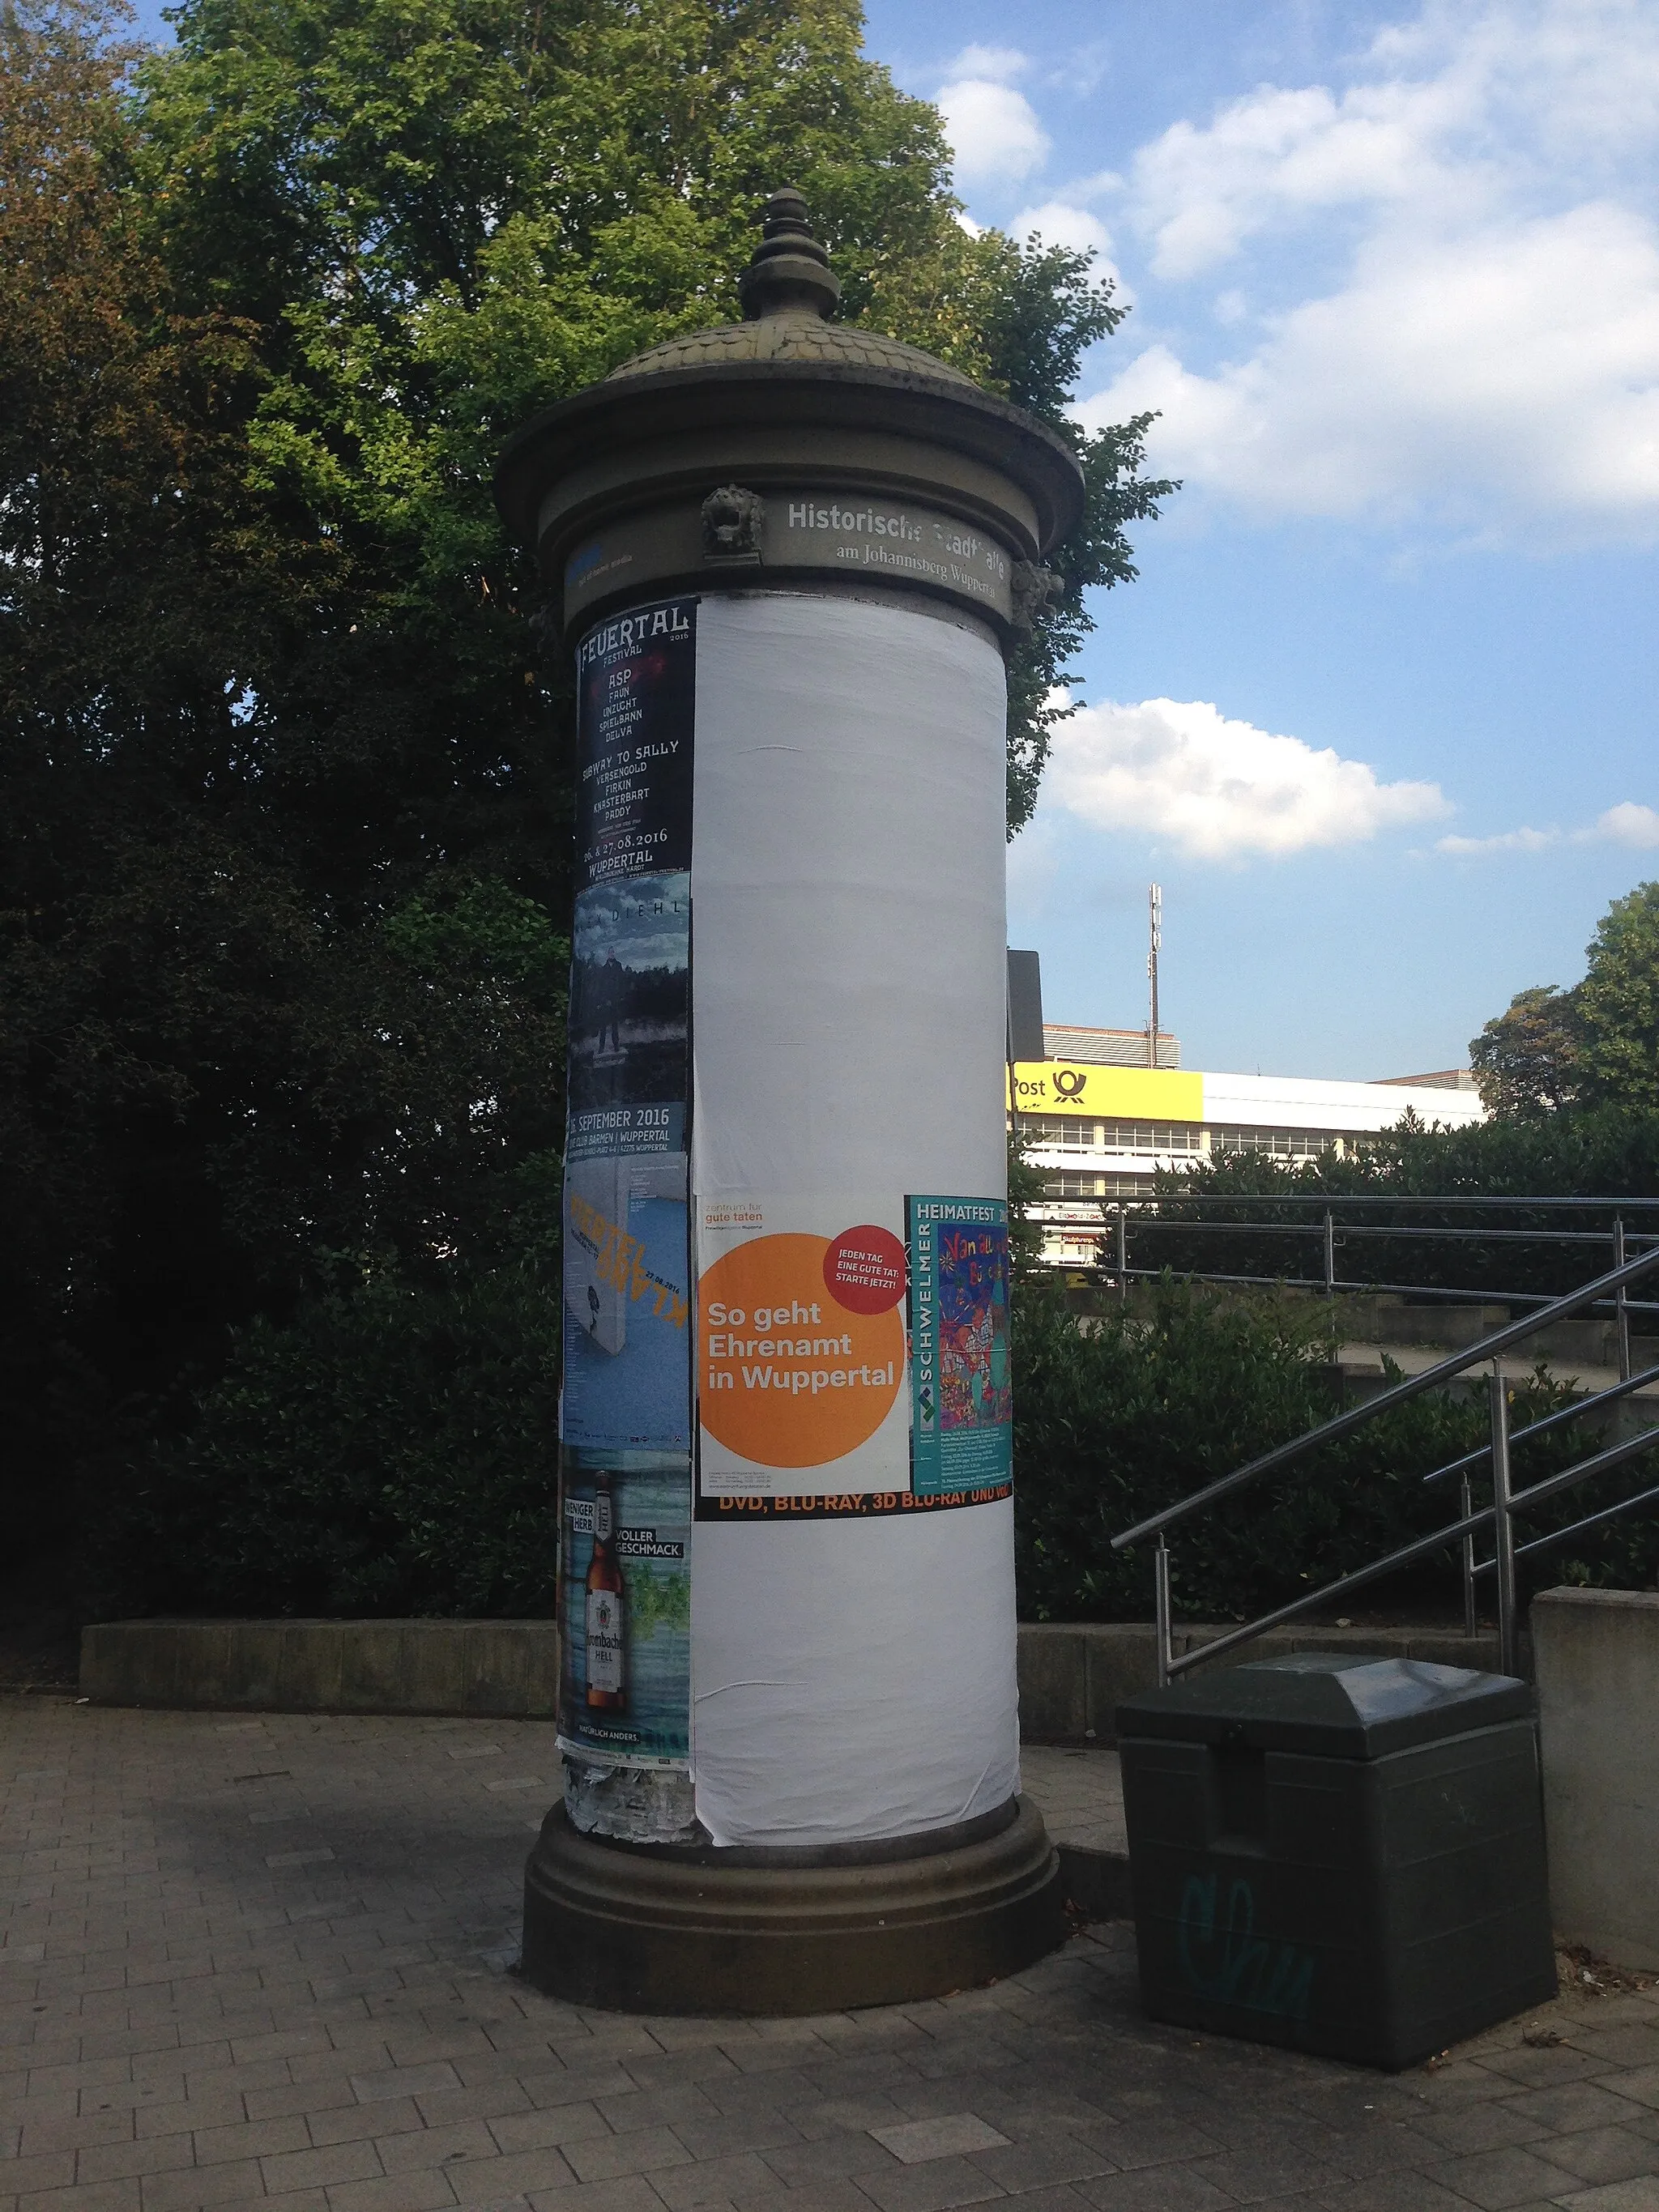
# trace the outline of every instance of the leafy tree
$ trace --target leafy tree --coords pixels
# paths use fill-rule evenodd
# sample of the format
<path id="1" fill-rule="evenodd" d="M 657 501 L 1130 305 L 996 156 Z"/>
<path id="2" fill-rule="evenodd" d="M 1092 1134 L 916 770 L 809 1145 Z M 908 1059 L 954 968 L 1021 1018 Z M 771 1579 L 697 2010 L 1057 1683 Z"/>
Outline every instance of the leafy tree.
<path id="1" fill-rule="evenodd" d="M 1584 978 L 1568 992 L 1546 986 L 1524 991 L 1470 1043 L 1471 1060 L 1487 1109 L 1502 1116 L 1532 1116 L 1579 1104 L 1650 1112 L 1659 1108 L 1659 882 L 1640 885 L 1612 905 L 1597 926 Z"/>
<path id="2" fill-rule="evenodd" d="M 147 67 L 145 167 L 173 265 L 192 269 L 202 297 L 260 325 L 270 375 L 250 431 L 261 482 L 293 495 L 346 555 L 379 621 L 440 615 L 458 676 L 504 657 L 514 678 L 532 653 L 524 627 L 538 592 L 522 553 L 503 543 L 489 496 L 489 468 L 505 436 L 533 407 L 593 380 L 645 344 L 739 313 L 735 278 L 751 250 L 759 207 L 784 174 L 804 191 L 843 281 L 843 314 L 923 345 L 1056 425 L 1079 450 L 1090 488 L 1086 521 L 1055 558 L 1056 594 L 1011 671 L 1010 826 L 1030 816 L 1056 708 L 1048 696 L 1089 628 L 1084 589 L 1133 576 L 1125 526 L 1153 514 L 1169 484 L 1140 477 L 1146 416 L 1085 439 L 1066 415 L 1083 355 L 1125 312 L 1088 276 L 1089 256 L 990 233 L 971 239 L 955 220 L 938 116 L 860 56 L 860 10 L 844 0 L 649 0 L 626 12 L 603 0 L 528 6 L 520 0 L 313 0 L 273 9 L 246 0 L 185 0 L 176 52 Z M 433 670 L 423 662 L 395 692 L 429 714 Z"/>
<path id="3" fill-rule="evenodd" d="M 1577 994 L 1552 986 L 1530 988 L 1516 994 L 1505 1013 L 1487 1023 L 1469 1047 L 1471 1063 L 1484 1103 L 1489 1113 L 1510 1117 L 1553 1111 L 1577 1100 L 1582 1080 L 1583 1026 Z"/>
<path id="4" fill-rule="evenodd" d="M 1583 1030 L 1583 1062 L 1589 1094 L 1630 1109 L 1659 1110 L 1659 882 L 1643 884 L 1613 903 L 1600 922 L 1588 956 L 1587 973 L 1576 994 Z"/>
<path id="5" fill-rule="evenodd" d="M 465 1299 L 492 1269 L 543 1282 L 556 1232 L 571 697 L 539 653 L 543 586 L 494 513 L 489 471 L 506 434 L 527 414 L 658 339 L 738 313 L 735 284 L 763 198 L 785 179 L 805 189 L 843 280 L 847 314 L 919 343 L 1057 421 L 1083 352 L 1119 313 L 1080 258 L 957 224 L 937 115 L 863 58 L 852 0 L 185 0 L 173 49 L 138 59 L 118 42 L 122 0 L 9 0 L 0 19 L 0 1164 L 9 1235 L 0 1267 L 0 1384 L 31 1510 L 55 1527 L 97 1517 L 155 1433 L 188 1430 L 242 1330 L 336 1327 L 349 1340 L 360 1296 Z M 1089 521 L 1056 561 L 1064 588 L 1013 673 L 1010 778 L 1016 819 L 1030 807 L 1045 744 L 1046 690 L 1084 629 L 1083 587 L 1133 574 L 1124 532 L 1164 489 L 1140 479 L 1140 422 L 1079 445 L 1092 488 Z"/>

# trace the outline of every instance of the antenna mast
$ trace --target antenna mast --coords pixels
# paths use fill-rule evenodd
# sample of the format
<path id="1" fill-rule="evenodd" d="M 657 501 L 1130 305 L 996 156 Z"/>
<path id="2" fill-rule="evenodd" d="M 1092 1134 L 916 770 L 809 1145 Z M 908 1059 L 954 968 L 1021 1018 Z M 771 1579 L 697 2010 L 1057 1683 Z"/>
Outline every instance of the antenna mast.
<path id="1" fill-rule="evenodd" d="M 1158 1066 L 1159 988 L 1158 963 L 1161 943 L 1161 888 L 1158 884 L 1150 885 L 1148 903 L 1149 945 L 1147 966 L 1150 995 L 1147 1066 L 1155 1069 Z"/>

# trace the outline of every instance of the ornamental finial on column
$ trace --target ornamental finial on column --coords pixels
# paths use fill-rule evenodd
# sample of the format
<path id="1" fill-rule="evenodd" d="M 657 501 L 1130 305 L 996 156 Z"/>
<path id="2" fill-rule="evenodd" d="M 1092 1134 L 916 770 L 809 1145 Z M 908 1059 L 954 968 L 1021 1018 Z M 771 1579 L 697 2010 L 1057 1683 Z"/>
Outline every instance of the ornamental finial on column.
<path id="1" fill-rule="evenodd" d="M 830 265 L 827 252 L 813 235 L 803 197 L 793 189 L 775 191 L 767 204 L 761 241 L 738 282 L 745 321 L 784 313 L 808 313 L 828 318 L 840 298 L 840 285 Z"/>

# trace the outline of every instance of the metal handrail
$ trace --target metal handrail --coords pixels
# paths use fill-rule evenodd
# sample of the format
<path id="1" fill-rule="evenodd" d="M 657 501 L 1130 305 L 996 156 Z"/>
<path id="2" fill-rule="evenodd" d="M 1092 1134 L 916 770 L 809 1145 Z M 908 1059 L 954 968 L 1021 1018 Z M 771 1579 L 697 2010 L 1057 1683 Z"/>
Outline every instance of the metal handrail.
<path id="1" fill-rule="evenodd" d="M 1632 1260 L 1556 1300 L 1538 1313 L 1524 1316 L 1386 1390 L 1365 1403 L 1272 1450 L 1111 1539 L 1113 1550 L 1126 1549 L 1147 1535 L 1158 1533 L 1254 1479 L 1324 1443 L 1345 1437 L 1379 1413 L 1403 1403 L 1526 1340 L 1528 1337 L 1606 1297 L 1610 1292 L 1659 1268 L 1659 1249 Z"/>
<path id="2" fill-rule="evenodd" d="M 1516 1443 L 1552 1430 L 1597 1407 L 1622 1398 L 1659 1378 L 1659 1364 L 1655 1364 L 1628 1378 L 1566 1406 L 1515 1432 L 1511 1440 Z M 1491 1455 L 1489 1443 L 1430 1473 L 1422 1479 L 1425 1486 L 1481 1463 Z"/>
<path id="3" fill-rule="evenodd" d="M 1607 1231 L 1541 1231 L 1464 1228 L 1410 1224 L 1373 1225 L 1362 1223 L 1334 1223 L 1345 1237 L 1429 1240 L 1445 1239 L 1466 1243 L 1517 1242 L 1607 1245 Z M 1310 1237 L 1323 1234 L 1322 1223 L 1206 1222 L 1161 1216 L 1140 1220 L 1137 1224 L 1140 1229 L 1162 1227 L 1212 1235 Z M 1659 1231 L 1636 1231 L 1630 1241 L 1659 1242 Z"/>
<path id="4" fill-rule="evenodd" d="M 1206 1642 L 1194 1651 L 1171 1662 L 1167 1673 L 1171 1675 L 1242 1644 L 1318 1604 L 1365 1584 L 1420 1557 L 1444 1548 L 1495 1520 L 1495 1505 L 1476 1508 L 1426 1537 L 1413 1540 L 1382 1558 L 1297 1598 L 1249 1623 Z M 1511 1514 L 1529 1503 L 1534 1504 L 1651 1449 L 1659 1437 L 1659 1424 L 1640 1436 L 1611 1448 L 1561 1474 L 1510 1497 L 1509 1503 Z M 1659 1493 L 1659 1486 L 1589 1517 L 1579 1528 L 1616 1515 Z M 1556 1532 L 1522 1548 L 1531 1551 L 1575 1532 L 1571 1529 Z M 1498 1563 L 1494 1559 L 1477 1565 L 1474 1572 L 1491 1571 Z"/>
<path id="5" fill-rule="evenodd" d="M 1163 1231 L 1197 1237 L 1321 1237 L 1323 1279 L 1251 1274 L 1207 1268 L 1182 1270 L 1182 1273 L 1220 1285 L 1319 1291 L 1329 1300 L 1341 1294 L 1395 1294 L 1454 1304 L 1497 1303 L 1540 1308 L 1553 1304 L 1559 1294 L 1338 1278 L 1337 1248 L 1369 1238 L 1395 1243 L 1439 1240 L 1479 1245 L 1498 1242 L 1563 1246 L 1609 1243 L 1615 1269 L 1638 1246 L 1653 1243 L 1656 1232 L 1629 1230 L 1626 1212 L 1659 1207 L 1659 1199 L 1534 1198 L 1356 1194 L 1346 1199 L 1332 1193 L 1198 1194 L 1189 1200 L 1167 1189 L 1133 1201 L 1120 1192 L 1109 1210 L 1116 1243 L 1113 1263 L 1096 1270 L 1127 1302 L 1131 1281 L 1155 1279 L 1164 1269 L 1129 1265 L 1128 1231 L 1132 1213 L 1138 1231 Z M 1550 1211 L 1614 1213 L 1606 1230 L 1500 1229 L 1476 1221 L 1449 1226 L 1399 1218 L 1403 1212 L 1420 1215 L 1446 1209 Z M 1632 1315 L 1659 1311 L 1659 1302 L 1632 1301 L 1621 1286 L 1610 1302 L 1616 1335 L 1618 1373 L 1624 1379 L 1632 1372 Z M 1227 1206 L 1252 1207 L 1322 1207 L 1321 1220 L 1215 1219 L 1212 1208 Z M 1384 1223 L 1354 1220 L 1350 1208 L 1385 1206 L 1395 1218 Z"/>
<path id="6" fill-rule="evenodd" d="M 1518 1662 L 1513 1515 L 1648 1449 L 1659 1437 L 1659 1425 L 1520 1493 L 1510 1492 L 1508 1392 L 1498 1363 L 1503 1352 L 1659 1267 L 1659 1248 L 1634 1259 L 1400 1383 L 1267 1454 L 1111 1538 L 1113 1550 L 1125 1550 L 1150 1534 L 1158 1536 L 1154 1565 L 1159 1684 L 1344 1591 L 1360 1585 L 1461 1539 L 1464 1544 L 1465 1628 L 1473 1634 L 1473 1534 L 1491 1521 L 1495 1531 L 1501 1665 L 1513 1674 Z M 1322 1444 L 1351 1434 L 1364 1422 L 1490 1359 L 1494 1364 L 1489 1381 L 1492 1435 L 1484 1454 L 1492 1462 L 1493 1504 L 1472 1511 L 1465 1474 L 1462 1516 L 1455 1522 L 1205 1644 L 1178 1660 L 1173 1653 L 1168 1529 L 1192 1513 Z M 1576 1418 L 1595 1401 L 1584 1401 L 1565 1412 Z M 1436 1474 L 1456 1471 L 1460 1462 Z"/>
<path id="7" fill-rule="evenodd" d="M 1552 1531 L 1516 1548 L 1516 1559 L 1558 1544 L 1650 1501 L 1659 1498 L 1659 1484 L 1583 1517 L 1563 1530 Z M 1496 1559 L 1477 1565 L 1472 1571 L 1478 1574 L 1497 1565 Z"/>
<path id="8" fill-rule="evenodd" d="M 1310 1289 L 1329 1294 L 1351 1292 L 1360 1295 L 1391 1294 L 1461 1302 L 1466 1304 L 1547 1304 L 1559 1294 L 1385 1283 L 1354 1279 L 1243 1275 L 1206 1270 L 1197 1279 L 1208 1282 L 1249 1286 Z M 1130 1279 L 1158 1280 L 1169 1269 L 1115 1265 L 1097 1271 L 1106 1276 L 1124 1276 Z M 1659 1301 L 1626 1300 L 1626 1309 L 1633 1311 L 1659 1311 Z M 1595 1303 L 1614 1304 L 1615 1300 L 1602 1298 Z"/>
<path id="9" fill-rule="evenodd" d="M 1591 1198 L 1580 1196 L 1527 1197 L 1467 1194 L 1419 1194 L 1361 1193 L 1203 1193 L 1188 1199 L 1176 1193 L 1152 1194 L 1141 1203 L 1204 1206 L 1317 1206 L 1324 1209 L 1342 1206 L 1386 1206 L 1428 1209 L 1452 1206 L 1497 1210 L 1520 1209 L 1538 1212 L 1561 1210 L 1621 1211 L 1635 1207 L 1659 1208 L 1659 1197 Z"/>
<path id="10" fill-rule="evenodd" d="M 1402 1566 L 1448 1547 L 1498 1517 L 1498 1506 L 1479 1506 L 1429 1535 L 1419 1536 L 1366 1566 L 1359 1566 L 1316 1590 L 1310 1590 L 1238 1628 L 1231 1628 L 1221 1637 L 1208 1637 L 1199 1648 L 1176 1660 L 1168 1644 L 1168 1547 L 1160 1544 L 1154 1555 L 1159 1564 L 1159 1584 L 1164 1602 L 1164 1620 L 1159 1624 L 1160 1658 L 1159 1684 L 1206 1659 L 1215 1659 L 1290 1620 L 1349 1590 L 1357 1590 Z M 1654 1427 L 1595 1455 L 1527 1491 L 1518 1491 L 1509 1501 L 1509 1511 L 1515 1513 L 1527 1504 L 1538 1504 L 1577 1484 L 1606 1474 L 1626 1460 L 1634 1460 L 1659 1443 L 1659 1421 Z M 1512 1551 L 1515 1559 L 1590 1528 L 1659 1496 L 1659 1483 L 1652 1490 L 1638 1492 L 1566 1528 L 1557 1528 Z M 1516 1672 L 1517 1632 L 1511 1619 L 1508 1632 L 1500 1620 L 1500 1646 L 1506 1646 L 1502 1662 L 1505 1672 Z M 1470 1568 L 1473 1575 L 1487 1575 L 1501 1564 L 1493 1557 Z M 1468 1635 L 1474 1635 L 1474 1626 L 1465 1623 Z"/>

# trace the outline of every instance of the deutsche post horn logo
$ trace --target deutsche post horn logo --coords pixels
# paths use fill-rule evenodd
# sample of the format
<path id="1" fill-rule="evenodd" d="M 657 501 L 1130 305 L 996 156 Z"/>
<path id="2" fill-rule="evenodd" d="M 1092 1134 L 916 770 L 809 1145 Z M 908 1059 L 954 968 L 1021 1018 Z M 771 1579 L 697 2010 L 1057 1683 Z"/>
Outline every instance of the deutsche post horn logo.
<path id="1" fill-rule="evenodd" d="M 1055 1071 L 1054 1079 L 1056 1095 L 1060 1099 L 1069 1101 L 1078 1098 L 1085 1088 L 1087 1076 L 1080 1070 L 1062 1068 Z"/>

